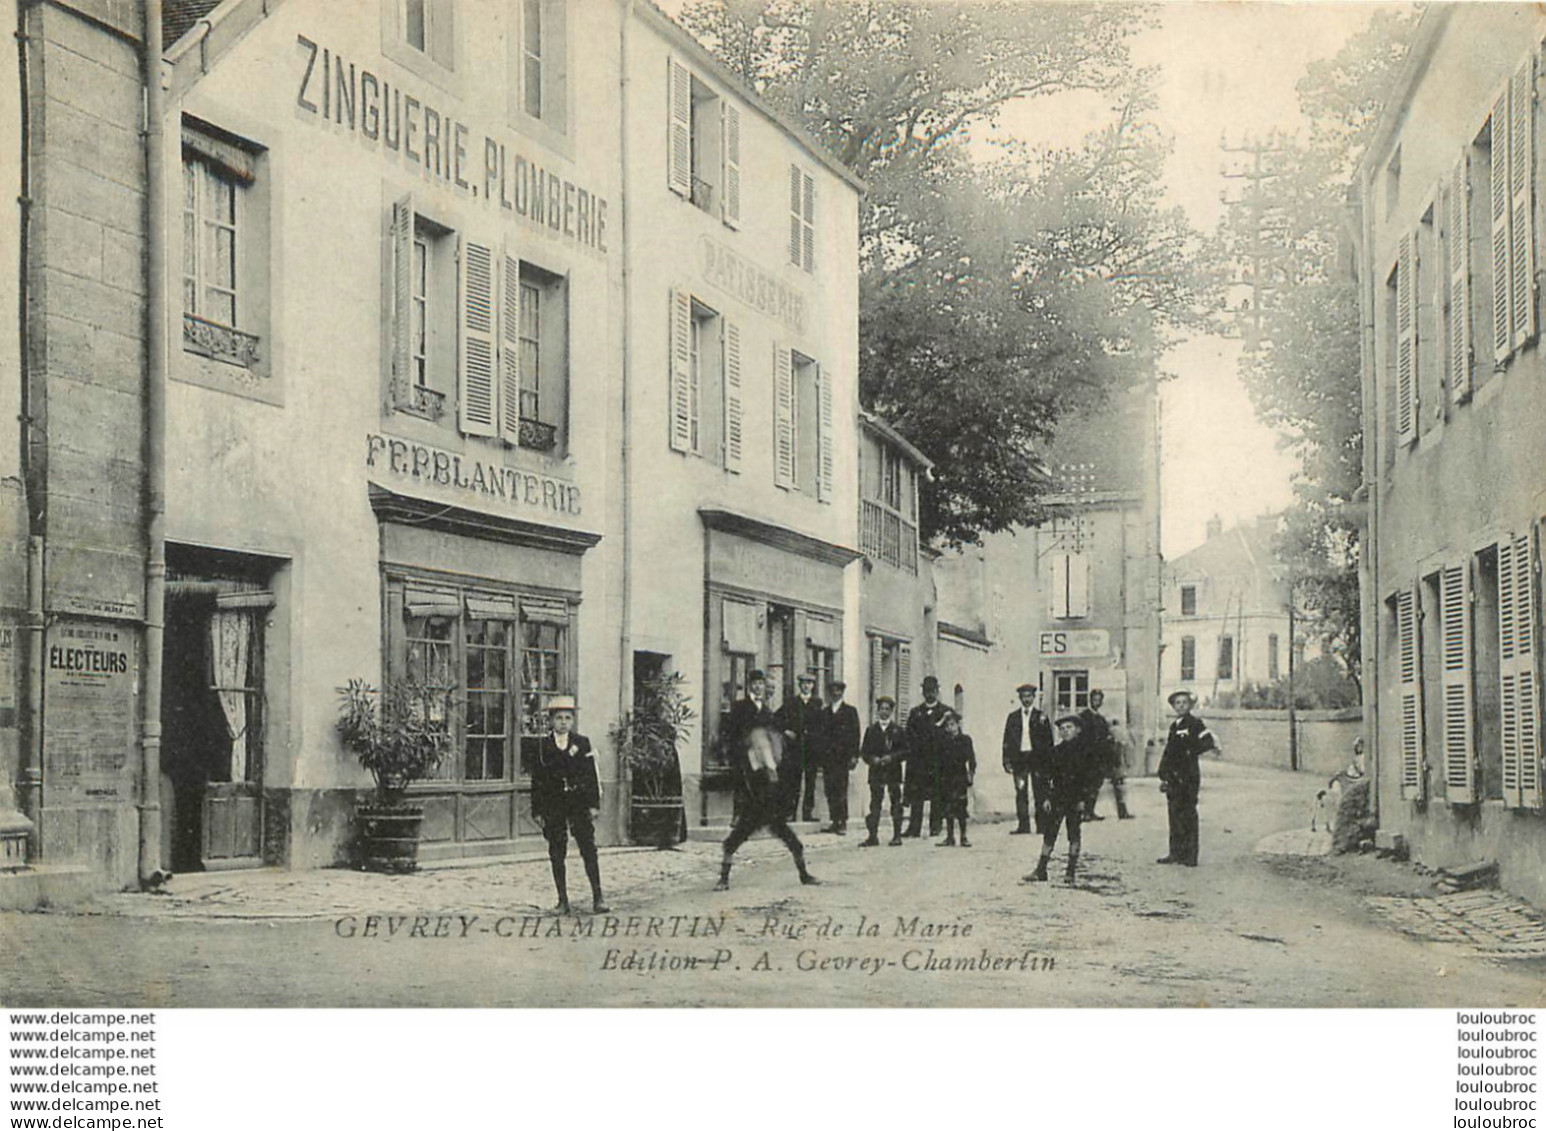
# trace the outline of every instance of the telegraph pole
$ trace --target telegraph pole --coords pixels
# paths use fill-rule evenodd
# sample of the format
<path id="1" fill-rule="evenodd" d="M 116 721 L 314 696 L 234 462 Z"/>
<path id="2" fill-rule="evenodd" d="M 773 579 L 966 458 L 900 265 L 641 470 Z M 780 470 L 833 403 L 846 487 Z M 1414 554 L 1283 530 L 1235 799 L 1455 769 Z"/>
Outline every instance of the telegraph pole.
<path id="1" fill-rule="evenodd" d="M 1268 197 L 1265 187 L 1281 172 L 1273 168 L 1269 157 L 1284 151 L 1273 134 L 1266 140 L 1249 140 L 1238 146 L 1229 145 L 1227 139 L 1220 139 L 1221 153 L 1245 158 L 1244 163 L 1234 162 L 1220 171 L 1224 179 L 1245 182 L 1237 199 L 1231 199 L 1226 191 L 1220 198 L 1231 210 L 1245 214 L 1249 236 L 1247 258 L 1251 293 L 1245 334 L 1248 348 L 1254 348 L 1261 338 L 1263 304 L 1269 300 L 1275 287 L 1270 276 L 1271 262 L 1279 257 L 1271 250 Z"/>

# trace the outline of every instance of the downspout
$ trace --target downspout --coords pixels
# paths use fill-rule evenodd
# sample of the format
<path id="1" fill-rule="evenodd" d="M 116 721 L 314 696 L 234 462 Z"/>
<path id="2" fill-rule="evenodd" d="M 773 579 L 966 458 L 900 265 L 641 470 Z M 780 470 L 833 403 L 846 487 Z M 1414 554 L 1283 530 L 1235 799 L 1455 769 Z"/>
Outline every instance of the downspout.
<path id="1" fill-rule="evenodd" d="M 165 555 L 166 327 L 166 296 L 164 124 L 165 102 L 161 73 L 163 53 L 162 0 L 146 0 L 144 48 L 146 191 L 146 304 L 145 483 L 147 550 L 144 623 L 144 677 L 141 701 L 141 774 L 138 871 L 141 888 L 154 887 L 165 881 L 161 857 L 162 815 L 160 806 L 162 670 L 166 565 Z"/>
<path id="2" fill-rule="evenodd" d="M 621 430 L 620 464 L 621 486 L 621 582 L 618 699 L 617 714 L 619 718 L 630 709 L 633 696 L 631 622 L 632 559 L 631 427 L 630 404 L 631 381 L 631 283 L 633 256 L 629 182 L 630 128 L 629 104 L 630 80 L 629 52 L 635 0 L 625 0 L 619 43 L 619 125 L 619 214 L 622 231 L 622 377 L 620 402 Z M 630 832 L 631 806 L 625 799 L 631 796 L 631 781 L 619 780 L 626 796 L 620 812 L 625 834 Z M 619 779 L 626 779 L 626 768 L 619 765 Z"/>
<path id="3" fill-rule="evenodd" d="M 1370 780 L 1375 784 L 1371 794 L 1371 815 L 1378 824 L 1382 796 L 1379 691 L 1382 681 L 1380 666 L 1381 644 L 1379 549 L 1380 498 L 1383 487 L 1380 475 L 1380 415 L 1377 409 L 1378 376 L 1376 372 L 1373 273 L 1369 268 L 1373 247 L 1373 210 L 1366 206 L 1370 198 L 1370 175 L 1366 169 L 1360 174 L 1354 231 L 1356 245 L 1355 272 L 1359 306 L 1363 453 L 1363 488 L 1367 509 L 1360 540 L 1359 580 L 1360 590 L 1362 685 L 1366 753 Z"/>
<path id="4" fill-rule="evenodd" d="M 43 655 L 45 644 L 43 586 L 45 510 L 40 470 L 34 458 L 33 392 L 30 362 L 29 301 L 31 190 L 31 115 L 27 20 L 30 4 L 23 0 L 17 10 L 18 73 L 20 86 L 19 117 L 20 140 L 18 331 L 21 410 L 20 455 L 24 502 L 28 520 L 25 700 L 26 736 L 18 769 L 21 813 L 30 821 L 28 859 L 38 859 L 41 852 Z"/>

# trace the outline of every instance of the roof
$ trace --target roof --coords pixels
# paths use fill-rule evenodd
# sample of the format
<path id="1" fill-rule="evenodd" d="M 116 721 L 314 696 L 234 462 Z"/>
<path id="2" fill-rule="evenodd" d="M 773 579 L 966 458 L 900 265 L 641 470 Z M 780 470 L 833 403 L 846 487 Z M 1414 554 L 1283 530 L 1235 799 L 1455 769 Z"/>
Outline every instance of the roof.
<path id="1" fill-rule="evenodd" d="M 1355 186 L 1363 183 L 1371 162 L 1379 163 L 1404 118 L 1413 89 L 1426 71 L 1443 30 L 1451 17 L 1454 4 L 1433 4 L 1425 7 L 1420 17 L 1411 45 L 1396 81 L 1389 92 L 1369 143 L 1360 158 L 1353 182 Z"/>
<path id="2" fill-rule="evenodd" d="M 911 460 L 923 469 L 926 473 L 932 471 L 934 463 L 892 426 L 882 418 L 866 410 L 861 409 L 858 415 L 862 424 L 898 448 Z"/>
<path id="3" fill-rule="evenodd" d="M 831 153 L 824 144 L 801 125 L 774 108 L 718 60 L 690 33 L 650 0 L 641 0 L 635 8 L 648 22 L 694 59 L 694 64 L 712 72 L 717 80 L 731 87 L 755 109 L 770 120 L 828 170 L 862 194 L 866 187 L 865 182 Z"/>
<path id="4" fill-rule="evenodd" d="M 220 4 L 221 0 L 164 0 L 162 25 L 165 45 L 169 47 L 175 43 L 199 21 L 204 18 Z"/>
<path id="5" fill-rule="evenodd" d="M 1276 568 L 1278 559 L 1273 543 L 1275 526 L 1264 526 L 1263 521 L 1257 520 L 1236 525 L 1208 539 L 1201 545 L 1167 563 L 1167 572 L 1172 579 L 1185 580 L 1196 578 L 1220 579 L 1233 578 L 1276 584 L 1278 580 Z"/>

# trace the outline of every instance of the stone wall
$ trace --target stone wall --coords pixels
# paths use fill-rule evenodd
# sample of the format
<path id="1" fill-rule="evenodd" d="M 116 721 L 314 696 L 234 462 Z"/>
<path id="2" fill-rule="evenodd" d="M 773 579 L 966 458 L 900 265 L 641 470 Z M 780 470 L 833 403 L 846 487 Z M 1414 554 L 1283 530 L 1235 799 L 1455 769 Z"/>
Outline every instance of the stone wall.
<path id="1" fill-rule="evenodd" d="M 1290 770 L 1288 711 L 1279 710 L 1209 709 L 1199 711 L 1223 750 L 1225 761 Z M 1300 769 L 1309 775 L 1326 778 L 1346 767 L 1351 759 L 1353 742 L 1362 732 L 1362 713 L 1360 709 L 1297 712 Z"/>

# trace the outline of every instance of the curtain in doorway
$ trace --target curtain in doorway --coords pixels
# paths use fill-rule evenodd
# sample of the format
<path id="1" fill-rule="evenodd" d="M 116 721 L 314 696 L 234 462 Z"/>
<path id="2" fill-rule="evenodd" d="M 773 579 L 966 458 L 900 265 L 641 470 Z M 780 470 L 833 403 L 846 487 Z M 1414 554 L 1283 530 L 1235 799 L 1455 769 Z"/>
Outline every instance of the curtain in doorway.
<path id="1" fill-rule="evenodd" d="M 220 704 L 231 744 L 230 759 L 230 781 L 239 782 L 247 779 L 248 674 L 253 632 L 253 619 L 250 611 L 241 609 L 218 609 L 211 617 L 211 683 Z"/>

